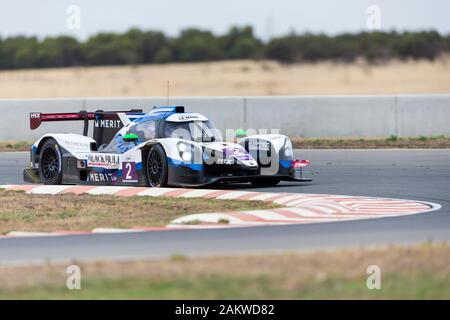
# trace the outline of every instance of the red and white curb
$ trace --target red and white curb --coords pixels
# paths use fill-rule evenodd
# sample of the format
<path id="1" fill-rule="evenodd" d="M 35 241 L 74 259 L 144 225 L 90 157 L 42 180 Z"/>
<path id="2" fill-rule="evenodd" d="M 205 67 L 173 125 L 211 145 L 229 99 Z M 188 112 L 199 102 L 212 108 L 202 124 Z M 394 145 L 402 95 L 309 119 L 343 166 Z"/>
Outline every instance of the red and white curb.
<path id="1" fill-rule="evenodd" d="M 87 231 L 56 231 L 50 233 L 11 231 L 5 236 L 42 236 L 57 235 L 154 231 L 184 229 L 236 227 L 270 225 L 297 224 L 317 223 L 354 220 L 401 216 L 430 212 L 441 208 L 439 204 L 419 201 L 398 199 L 319 194 L 302 194 L 223 190 L 199 189 L 160 188 L 109 186 L 72 186 L 22 185 L 0 185 L 0 189 L 16 191 L 23 191 L 29 194 L 49 194 L 53 195 L 68 194 L 84 194 L 99 195 L 173 197 L 241 200 L 252 201 L 263 201 L 280 205 L 283 207 L 267 210 L 252 210 L 235 212 L 190 214 L 174 220 L 167 227 L 134 227 L 129 229 L 99 228 Z"/>

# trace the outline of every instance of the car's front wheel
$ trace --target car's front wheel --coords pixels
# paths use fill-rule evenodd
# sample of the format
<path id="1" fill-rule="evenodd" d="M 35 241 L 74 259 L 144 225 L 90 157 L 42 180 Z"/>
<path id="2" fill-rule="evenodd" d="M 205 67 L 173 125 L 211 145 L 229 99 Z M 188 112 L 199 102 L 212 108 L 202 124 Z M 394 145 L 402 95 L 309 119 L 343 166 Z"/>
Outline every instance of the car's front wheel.
<path id="1" fill-rule="evenodd" d="M 148 152 L 146 162 L 146 172 L 147 182 L 150 187 L 163 187 L 167 185 L 168 174 L 167 161 L 166 155 L 164 150 L 160 144 L 151 147 L 151 148 Z"/>
<path id="2" fill-rule="evenodd" d="M 61 184 L 62 180 L 63 173 L 62 164 L 62 157 L 60 148 L 56 140 L 52 139 L 48 139 L 44 144 L 41 149 L 39 160 L 39 175 L 42 183 L 49 185 L 54 185 Z"/>

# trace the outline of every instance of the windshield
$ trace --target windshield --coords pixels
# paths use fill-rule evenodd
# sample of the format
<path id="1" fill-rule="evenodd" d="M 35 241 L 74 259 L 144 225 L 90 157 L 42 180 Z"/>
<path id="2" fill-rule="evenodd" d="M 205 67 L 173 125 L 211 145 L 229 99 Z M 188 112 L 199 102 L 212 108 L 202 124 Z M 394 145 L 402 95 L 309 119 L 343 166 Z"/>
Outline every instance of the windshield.
<path id="1" fill-rule="evenodd" d="M 219 130 L 209 121 L 201 121 L 179 122 L 173 122 L 167 121 L 165 127 L 165 137 L 170 138 L 178 138 L 186 140 L 197 141 L 222 141 L 223 139 L 221 134 Z"/>
<path id="2" fill-rule="evenodd" d="M 138 135 L 139 137 L 140 142 L 142 142 L 154 139 L 156 135 L 156 126 L 155 121 L 151 120 L 147 121 L 146 121 L 138 123 L 134 125 L 129 129 L 128 133 L 132 133 Z"/>

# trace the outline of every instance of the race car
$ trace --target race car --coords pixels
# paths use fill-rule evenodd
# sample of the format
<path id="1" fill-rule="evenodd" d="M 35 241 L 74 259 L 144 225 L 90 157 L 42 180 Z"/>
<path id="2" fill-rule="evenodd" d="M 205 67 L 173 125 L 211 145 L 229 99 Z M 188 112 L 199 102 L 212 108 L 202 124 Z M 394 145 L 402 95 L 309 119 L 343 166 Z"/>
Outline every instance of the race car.
<path id="1" fill-rule="evenodd" d="M 30 168 L 24 170 L 24 181 L 51 185 L 64 184 L 76 184 L 161 187 L 168 186 L 191 187 L 210 185 L 215 183 L 248 182 L 260 186 L 277 185 L 281 180 L 294 181 L 312 181 L 303 177 L 303 170 L 310 162 L 306 160 L 294 160 L 292 144 L 287 136 L 275 134 L 245 136 L 234 142 L 224 142 L 220 131 L 203 115 L 191 112 L 186 112 L 183 106 L 157 106 L 147 113 L 137 109 L 126 111 L 105 111 L 43 114 L 38 112 L 30 113 L 30 126 L 32 130 L 38 128 L 42 122 L 53 121 L 84 121 L 83 134 L 63 133 L 45 134 L 31 146 Z M 90 121 L 94 124 L 92 138 L 88 136 Z"/>

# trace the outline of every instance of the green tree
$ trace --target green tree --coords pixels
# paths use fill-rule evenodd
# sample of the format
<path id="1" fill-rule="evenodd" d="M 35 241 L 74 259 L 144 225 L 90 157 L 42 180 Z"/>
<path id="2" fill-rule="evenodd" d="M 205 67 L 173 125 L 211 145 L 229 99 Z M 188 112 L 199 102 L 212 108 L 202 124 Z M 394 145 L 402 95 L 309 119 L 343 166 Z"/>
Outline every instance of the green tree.
<path id="1" fill-rule="evenodd" d="M 295 34 L 290 36 L 282 37 L 272 39 L 267 45 L 265 52 L 265 56 L 269 59 L 276 60 L 285 63 L 292 63 L 296 61 L 297 55 L 297 47 L 295 43 L 296 38 Z"/>
<path id="2" fill-rule="evenodd" d="M 63 36 L 52 38 L 53 37 L 46 38 L 39 44 L 36 55 L 36 67 L 56 67 L 75 66 L 83 64 L 84 58 L 81 48 L 77 40 L 71 37 Z"/>
<path id="3" fill-rule="evenodd" d="M 113 65 L 136 64 L 141 62 L 136 43 L 126 36 L 113 33 L 100 33 L 93 37 L 89 38 L 87 42 L 83 46 L 84 56 L 88 65 Z"/>
<path id="4" fill-rule="evenodd" d="M 156 63 L 168 63 L 174 61 L 174 60 L 171 48 L 167 46 L 162 48 L 156 53 L 156 55 L 154 61 Z"/>
<path id="5" fill-rule="evenodd" d="M 254 36 L 252 27 L 248 26 L 243 27 L 232 27 L 227 34 L 220 39 L 221 43 L 222 43 L 221 47 L 225 58 L 230 59 L 258 59 L 263 57 L 263 45 L 261 41 Z"/>
<path id="6" fill-rule="evenodd" d="M 173 50 L 174 56 L 177 61 L 184 62 L 209 61 L 223 59 L 224 56 L 221 50 L 219 40 L 211 32 L 194 29 L 187 29 L 182 31 L 180 36 L 173 42 Z"/>
<path id="7" fill-rule="evenodd" d="M 415 58 L 413 59 L 425 58 L 430 60 L 434 60 L 438 56 L 445 50 L 445 41 L 441 37 L 436 31 L 430 31 L 428 32 L 420 32 L 416 33 L 408 32 L 404 33 L 400 38 L 398 49 L 399 55 L 403 58 Z"/>
<path id="8" fill-rule="evenodd" d="M 167 40 L 164 34 L 160 32 L 154 32 L 150 31 L 144 32 L 138 29 L 132 29 L 124 34 L 125 39 L 129 42 L 133 44 L 135 53 L 138 58 L 139 63 L 151 63 L 155 62 L 157 54 L 165 47 L 167 46 Z"/>
<path id="9" fill-rule="evenodd" d="M 27 37 L 20 36 L 16 37 L 12 37 L 8 38 L 3 41 L 2 50 L 3 61 L 4 67 L 8 69 L 31 68 L 36 67 L 36 52 L 38 47 L 38 43 L 37 38 L 33 37 Z"/>
<path id="10" fill-rule="evenodd" d="M 266 58 L 286 63 L 303 62 L 314 62 L 324 60 L 351 62 L 360 57 L 364 57 L 368 62 L 382 62 L 394 58 L 434 59 L 445 53 L 450 52 L 450 35 L 441 35 L 435 31 L 409 32 L 399 33 L 394 31 L 388 32 L 364 32 L 353 34 L 345 33 L 334 36 L 307 33 L 301 34 L 294 33 L 271 39 L 268 43 L 264 43 L 254 35 L 252 27 L 248 26 L 239 27 L 234 26 L 225 35 L 217 36 L 208 31 L 190 28 L 182 31 L 178 37 L 167 37 L 160 31 L 143 31 L 135 28 L 123 33 L 100 33 L 91 37 L 86 42 L 80 42 L 76 39 L 68 36 L 48 37 L 40 41 L 35 37 L 15 36 L 0 40 L 0 69 L 60 67 L 84 65 L 118 65 L 129 64 L 209 61 L 227 59 L 253 59 Z"/>

